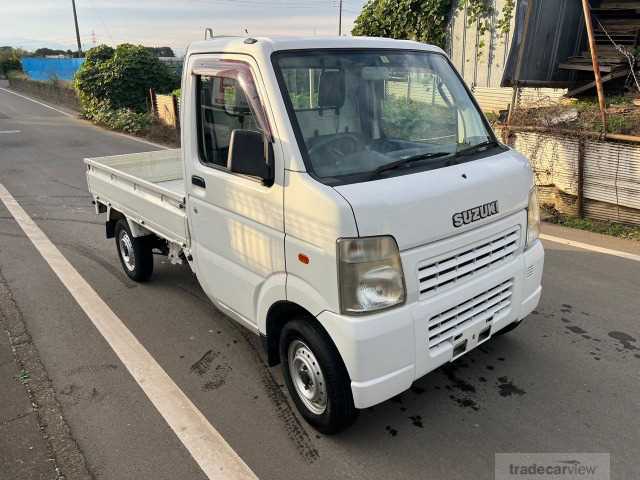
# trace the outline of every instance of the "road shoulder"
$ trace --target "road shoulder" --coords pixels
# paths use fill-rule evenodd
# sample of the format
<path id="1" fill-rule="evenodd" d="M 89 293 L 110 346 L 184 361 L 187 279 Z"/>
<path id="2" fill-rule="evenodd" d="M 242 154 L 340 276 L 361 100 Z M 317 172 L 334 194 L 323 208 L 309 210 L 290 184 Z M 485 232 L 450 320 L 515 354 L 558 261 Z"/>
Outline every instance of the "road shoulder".
<path id="1" fill-rule="evenodd" d="M 598 233 L 588 231 L 565 227 L 546 222 L 542 222 L 541 230 L 543 234 L 568 240 L 587 244 L 595 246 L 619 251 L 636 255 L 640 255 L 640 242 L 632 240 L 624 239 Z"/>
<path id="2" fill-rule="evenodd" d="M 0 462 L 3 466 L 3 473 L 16 480 L 47 479 L 83 480 L 93 478 L 64 418 L 56 393 L 23 321 L 21 313 L 4 278 L 0 272 L 0 389 L 3 399 L 0 405 Z"/>

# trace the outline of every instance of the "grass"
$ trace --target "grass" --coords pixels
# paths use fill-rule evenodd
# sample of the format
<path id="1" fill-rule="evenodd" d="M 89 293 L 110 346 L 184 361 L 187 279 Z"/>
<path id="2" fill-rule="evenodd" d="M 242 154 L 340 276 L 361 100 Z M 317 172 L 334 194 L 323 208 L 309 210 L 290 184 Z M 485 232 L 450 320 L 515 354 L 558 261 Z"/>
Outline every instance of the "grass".
<path id="1" fill-rule="evenodd" d="M 28 383 L 30 379 L 30 374 L 25 370 L 21 370 L 18 375 L 18 379 L 24 384 Z"/>
<path id="2" fill-rule="evenodd" d="M 566 227 L 598 233 L 629 240 L 640 241 L 640 226 L 634 226 L 611 222 L 605 222 L 588 219 L 583 219 L 576 217 L 562 214 L 549 205 L 545 205 L 541 208 L 550 216 L 545 221 Z"/>
<path id="3" fill-rule="evenodd" d="M 592 98 L 569 101 L 564 101 L 555 105 L 532 108 L 522 108 L 515 111 L 512 120 L 512 125 L 545 127 L 581 131 L 598 132 L 602 130 L 601 116 L 597 100 Z M 626 96 L 615 96 L 607 98 L 607 133 L 612 133 L 632 135 L 640 135 L 640 107 L 633 104 L 633 98 Z M 567 115 L 573 112 L 576 115 Z"/>
<path id="4" fill-rule="evenodd" d="M 487 119 L 492 126 L 496 125 L 499 121 L 499 116 L 496 112 L 486 111 L 488 112 L 484 112 Z"/>
<path id="5" fill-rule="evenodd" d="M 157 142 L 171 147 L 180 148 L 180 143 L 179 134 L 175 128 L 166 125 L 156 119 L 154 119 L 150 127 L 144 130 L 137 135 L 150 141 Z"/>
<path id="6" fill-rule="evenodd" d="M 9 79 L 26 80 L 29 78 L 21 71 L 14 70 L 7 72 L 6 76 L 8 80 Z"/>

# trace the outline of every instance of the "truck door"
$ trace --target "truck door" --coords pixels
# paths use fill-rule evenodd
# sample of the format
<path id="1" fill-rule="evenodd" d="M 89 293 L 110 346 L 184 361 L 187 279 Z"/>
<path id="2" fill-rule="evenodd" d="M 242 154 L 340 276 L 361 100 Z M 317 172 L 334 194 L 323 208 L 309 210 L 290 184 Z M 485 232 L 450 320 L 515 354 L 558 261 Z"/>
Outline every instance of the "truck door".
<path id="1" fill-rule="evenodd" d="M 220 56 L 207 55 L 195 63 L 189 82 L 191 95 L 185 97 L 195 108 L 184 107 L 183 112 L 192 112 L 189 127 L 196 133 L 184 135 L 185 160 L 190 166 L 186 169 L 190 226 L 197 276 L 206 293 L 216 303 L 255 327 L 257 323 L 257 307 L 265 284 L 273 277 L 284 272 L 283 168 L 281 150 L 274 147 L 273 163 L 274 181 L 270 186 L 260 178 L 232 173 L 227 165 L 231 137 L 234 130 L 249 130 L 262 133 L 267 142 L 274 142 L 270 125 L 256 79 L 257 66 L 247 61 Z M 284 298 L 284 282 L 282 282 L 282 298 Z"/>

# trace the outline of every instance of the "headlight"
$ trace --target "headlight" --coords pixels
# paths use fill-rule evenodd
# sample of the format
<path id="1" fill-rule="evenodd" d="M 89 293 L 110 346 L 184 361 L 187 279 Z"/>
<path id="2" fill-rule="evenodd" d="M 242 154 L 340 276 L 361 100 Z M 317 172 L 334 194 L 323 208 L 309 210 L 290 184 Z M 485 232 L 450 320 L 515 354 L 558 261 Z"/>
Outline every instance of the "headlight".
<path id="1" fill-rule="evenodd" d="M 395 305 L 402 304 L 405 300 L 405 288 L 404 279 L 398 246 L 394 238 L 388 236 L 354 239 L 339 239 L 337 245 L 341 310 L 345 314 L 358 314 L 385 309 Z"/>
<path id="2" fill-rule="evenodd" d="M 539 237 L 540 231 L 540 213 L 535 185 L 529 195 L 529 199 L 527 211 L 527 227 L 526 248 L 530 247 Z"/>

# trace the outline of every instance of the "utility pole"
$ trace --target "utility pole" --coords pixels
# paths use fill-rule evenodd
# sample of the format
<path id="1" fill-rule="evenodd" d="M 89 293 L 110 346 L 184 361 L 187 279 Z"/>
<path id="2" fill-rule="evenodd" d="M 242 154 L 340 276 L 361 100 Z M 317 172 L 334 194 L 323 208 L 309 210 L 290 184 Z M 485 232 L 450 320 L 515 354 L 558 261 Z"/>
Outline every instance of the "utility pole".
<path id="1" fill-rule="evenodd" d="M 338 36 L 341 36 L 342 28 L 342 10 L 343 0 L 339 0 L 339 10 L 338 29 Z"/>
<path id="2" fill-rule="evenodd" d="M 77 44 L 78 52 L 78 56 L 82 56 L 82 48 L 78 24 L 75 0 L 72 0 L 72 3 L 74 19 L 76 35 Z"/>

